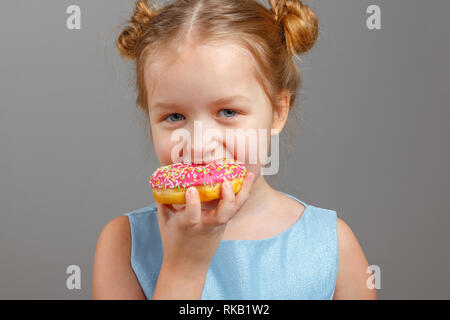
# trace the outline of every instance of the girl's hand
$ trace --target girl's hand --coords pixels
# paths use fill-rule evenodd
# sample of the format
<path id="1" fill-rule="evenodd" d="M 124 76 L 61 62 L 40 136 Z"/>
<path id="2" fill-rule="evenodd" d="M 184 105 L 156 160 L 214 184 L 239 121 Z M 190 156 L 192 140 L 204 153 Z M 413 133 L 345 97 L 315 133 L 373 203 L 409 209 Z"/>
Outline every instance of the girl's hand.
<path id="1" fill-rule="evenodd" d="M 254 181 L 255 173 L 248 172 L 244 179 L 241 190 L 235 195 L 230 182 L 226 182 L 222 183 L 221 192 L 221 198 L 215 210 L 202 210 L 201 203 L 199 198 L 197 189 L 194 187 L 188 187 L 186 194 L 186 206 L 178 211 L 171 205 L 157 203 L 158 217 L 158 222 L 160 230 L 163 250 L 163 265 L 172 269 L 195 270 L 207 270 L 218 247 L 223 236 L 227 223 L 236 213 L 248 198 Z"/>

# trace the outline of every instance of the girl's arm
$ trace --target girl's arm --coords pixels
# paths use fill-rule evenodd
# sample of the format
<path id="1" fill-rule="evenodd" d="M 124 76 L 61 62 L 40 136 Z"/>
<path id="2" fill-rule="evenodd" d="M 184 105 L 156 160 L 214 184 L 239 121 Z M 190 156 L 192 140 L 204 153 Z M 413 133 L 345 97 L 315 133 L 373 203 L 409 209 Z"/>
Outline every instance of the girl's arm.
<path id="1" fill-rule="evenodd" d="M 338 271 L 334 295 L 332 299 L 339 300 L 351 300 L 368 299 L 373 300 L 377 299 L 376 289 L 369 289 L 367 285 L 367 281 L 371 274 L 367 274 L 367 270 L 369 265 L 361 247 L 356 237 L 348 225 L 341 219 L 337 217 L 338 251 Z"/>
<path id="2" fill-rule="evenodd" d="M 132 268 L 130 260 L 131 254 L 131 238 L 129 222 L 127 216 L 119 216 L 110 221 L 104 228 L 99 237 L 95 254 L 92 283 L 92 298 L 105 300 L 108 299 L 146 299 Z"/>

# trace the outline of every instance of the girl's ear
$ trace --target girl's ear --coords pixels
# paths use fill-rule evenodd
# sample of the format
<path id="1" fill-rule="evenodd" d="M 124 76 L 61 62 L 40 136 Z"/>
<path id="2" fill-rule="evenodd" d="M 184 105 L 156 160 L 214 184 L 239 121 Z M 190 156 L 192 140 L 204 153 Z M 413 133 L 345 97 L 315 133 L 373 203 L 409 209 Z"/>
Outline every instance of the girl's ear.
<path id="1" fill-rule="evenodd" d="M 278 96 L 276 105 L 273 111 L 272 122 L 272 129 L 276 129 L 279 134 L 282 130 L 286 122 L 289 111 L 290 94 L 289 91 L 285 90 Z"/>

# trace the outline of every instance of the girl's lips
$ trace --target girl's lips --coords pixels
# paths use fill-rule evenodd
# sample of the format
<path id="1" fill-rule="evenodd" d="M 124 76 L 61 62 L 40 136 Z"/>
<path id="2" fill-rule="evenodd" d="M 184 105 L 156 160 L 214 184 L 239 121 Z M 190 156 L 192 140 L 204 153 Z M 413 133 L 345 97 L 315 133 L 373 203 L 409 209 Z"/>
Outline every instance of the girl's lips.
<path id="1" fill-rule="evenodd" d="M 193 163 L 195 162 L 190 162 L 191 165 L 206 165 L 210 163 L 225 159 L 226 158 L 220 158 L 216 159 L 214 159 L 202 160 L 201 162 Z"/>

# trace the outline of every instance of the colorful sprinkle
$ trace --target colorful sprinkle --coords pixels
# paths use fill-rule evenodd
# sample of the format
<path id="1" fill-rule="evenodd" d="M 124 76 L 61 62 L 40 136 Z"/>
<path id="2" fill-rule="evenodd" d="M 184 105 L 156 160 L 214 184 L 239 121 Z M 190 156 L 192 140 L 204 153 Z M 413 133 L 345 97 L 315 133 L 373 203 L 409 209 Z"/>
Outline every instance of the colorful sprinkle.
<path id="1" fill-rule="evenodd" d="M 152 189 L 187 188 L 190 186 L 203 185 L 209 184 L 213 186 L 225 180 L 231 180 L 245 176 L 246 172 L 246 168 L 242 162 L 232 159 L 224 159 L 226 158 L 203 165 L 198 164 L 176 163 L 160 167 L 154 172 L 149 180 Z"/>

